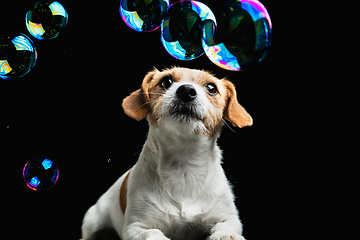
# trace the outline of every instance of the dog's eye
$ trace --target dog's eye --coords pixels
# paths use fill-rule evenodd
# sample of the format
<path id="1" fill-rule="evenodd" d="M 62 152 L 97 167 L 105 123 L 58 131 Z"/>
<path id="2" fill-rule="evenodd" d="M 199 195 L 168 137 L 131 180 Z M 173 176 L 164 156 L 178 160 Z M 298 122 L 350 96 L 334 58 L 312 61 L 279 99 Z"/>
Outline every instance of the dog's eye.
<path id="1" fill-rule="evenodd" d="M 205 86 L 206 89 L 210 96 L 211 94 L 212 96 L 217 94 L 218 93 L 216 85 L 213 83 L 207 83 Z"/>
<path id="2" fill-rule="evenodd" d="M 173 78 L 172 80 L 171 76 L 167 76 L 165 77 L 161 80 L 159 85 L 164 89 L 166 90 L 166 89 L 170 88 L 173 83 Z"/>

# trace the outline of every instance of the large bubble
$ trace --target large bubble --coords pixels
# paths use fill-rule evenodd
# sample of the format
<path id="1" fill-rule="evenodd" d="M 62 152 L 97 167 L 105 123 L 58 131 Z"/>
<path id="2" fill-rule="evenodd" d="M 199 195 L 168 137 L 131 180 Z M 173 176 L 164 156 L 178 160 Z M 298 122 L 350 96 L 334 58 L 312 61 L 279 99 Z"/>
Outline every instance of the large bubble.
<path id="1" fill-rule="evenodd" d="M 256 0 L 234 0 L 225 2 L 221 11 L 221 18 L 218 19 L 218 30 L 215 37 L 211 37 L 203 38 L 202 45 L 207 56 L 213 63 L 222 68 L 229 70 L 237 71 L 245 68 L 256 62 L 262 61 L 266 55 L 271 44 L 272 23 L 268 12 L 262 3 Z"/>

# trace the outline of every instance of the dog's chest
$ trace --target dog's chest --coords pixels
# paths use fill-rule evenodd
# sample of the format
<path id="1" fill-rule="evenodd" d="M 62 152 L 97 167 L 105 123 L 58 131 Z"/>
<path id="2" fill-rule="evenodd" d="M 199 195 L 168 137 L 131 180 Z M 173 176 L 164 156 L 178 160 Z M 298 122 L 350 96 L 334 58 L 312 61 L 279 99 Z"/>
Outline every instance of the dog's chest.
<path id="1" fill-rule="evenodd" d="M 210 229 L 206 226 L 202 220 L 202 214 L 194 215 L 186 215 L 191 213 L 184 211 L 182 213 L 177 215 L 169 214 L 168 216 L 169 220 L 169 224 L 167 229 L 163 229 L 166 236 L 173 240 L 198 240 L 205 239 L 208 235 Z"/>
<path id="2" fill-rule="evenodd" d="M 173 240 L 199 240 L 204 239 L 207 237 L 210 230 L 210 227 L 205 224 L 204 219 L 204 213 L 201 205 L 195 204 L 183 204 L 179 208 L 179 206 L 167 209 L 165 213 L 166 219 L 167 224 L 163 230 L 166 236 Z"/>

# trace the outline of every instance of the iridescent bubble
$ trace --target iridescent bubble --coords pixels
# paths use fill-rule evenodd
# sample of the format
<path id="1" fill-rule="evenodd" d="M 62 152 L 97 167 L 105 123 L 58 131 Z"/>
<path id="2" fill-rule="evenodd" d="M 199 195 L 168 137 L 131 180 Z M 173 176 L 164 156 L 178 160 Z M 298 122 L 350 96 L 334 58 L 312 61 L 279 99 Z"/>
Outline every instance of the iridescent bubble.
<path id="1" fill-rule="evenodd" d="M 218 23 L 218 31 L 215 38 L 203 38 L 202 44 L 205 52 L 209 59 L 219 67 L 229 70 L 237 71 L 247 67 L 256 62 L 262 61 L 265 57 L 271 44 L 272 23 L 268 12 L 262 3 L 256 0 L 231 0 L 226 2 L 225 2 L 221 13 L 222 17 Z"/>
<path id="2" fill-rule="evenodd" d="M 5 79 L 10 79 L 23 76 L 27 74 L 35 65 L 37 58 L 37 52 L 35 46 L 30 38 L 25 35 L 21 33 L 17 35 L 0 35 L 0 78 Z"/>
<path id="3" fill-rule="evenodd" d="M 212 37 L 215 31 L 216 23 L 215 16 L 208 6 L 200 2 L 194 1 L 182 1 L 175 3 L 170 6 L 168 16 L 163 21 L 161 27 L 161 40 L 164 47 L 169 54 L 173 57 L 182 60 L 191 60 L 200 56 L 204 53 L 201 40 L 203 36 L 203 27 L 208 35 L 204 36 L 206 38 L 210 36 Z"/>
<path id="4" fill-rule="evenodd" d="M 66 27 L 68 20 L 68 14 L 66 8 L 62 4 L 57 1 L 41 1 L 36 3 L 27 11 L 25 19 L 27 28 L 30 34 L 34 37 L 39 40 L 43 40 L 52 39 L 58 36 L 59 32 Z"/>
<path id="5" fill-rule="evenodd" d="M 165 16 L 167 12 L 169 4 L 169 0 L 121 0 L 119 10 L 121 16 L 124 22 L 131 28 L 139 32 L 148 32 L 153 31 L 159 28 L 162 20 Z"/>
<path id="6" fill-rule="evenodd" d="M 55 163 L 48 159 L 32 159 L 24 166 L 23 171 L 23 177 L 27 186 L 31 189 L 35 191 L 46 190 L 54 186 L 58 180 L 59 176 L 59 171 Z"/>

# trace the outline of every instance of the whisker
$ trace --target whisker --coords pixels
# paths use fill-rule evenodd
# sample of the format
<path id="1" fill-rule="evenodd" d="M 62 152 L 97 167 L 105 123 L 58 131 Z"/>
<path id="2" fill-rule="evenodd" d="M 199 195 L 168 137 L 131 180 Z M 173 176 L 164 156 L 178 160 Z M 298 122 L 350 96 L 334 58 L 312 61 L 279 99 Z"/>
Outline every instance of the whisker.
<path id="1" fill-rule="evenodd" d="M 232 132 L 236 133 L 236 131 L 232 129 L 228 123 L 221 117 L 222 120 L 225 124 Z"/>
<path id="2" fill-rule="evenodd" d="M 163 96 L 165 94 L 160 93 L 150 92 L 143 92 L 141 93 L 142 92 L 138 93 L 138 95 L 151 94 L 155 94 Z M 140 107 L 142 107 L 148 104 L 159 101 L 161 99 L 154 99 L 156 100 L 149 101 L 141 105 Z"/>
<path id="3" fill-rule="evenodd" d="M 221 115 L 217 113 L 216 114 L 217 116 L 221 118 L 221 119 L 225 124 L 232 132 L 236 133 L 237 132 L 230 127 L 230 126 L 225 120 L 222 116 L 223 115 Z"/>
<path id="4" fill-rule="evenodd" d="M 145 92 L 141 93 L 137 93 L 140 95 L 143 94 L 150 94 L 159 95 L 163 96 L 164 94 L 163 93 L 149 92 Z"/>
<path id="5" fill-rule="evenodd" d="M 158 99 L 150 101 L 149 101 L 145 103 L 140 106 L 141 107 L 145 106 L 147 104 L 154 103 L 152 102 L 157 102 L 160 100 Z"/>

